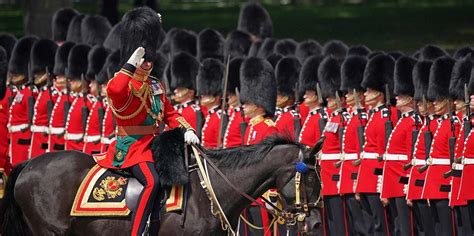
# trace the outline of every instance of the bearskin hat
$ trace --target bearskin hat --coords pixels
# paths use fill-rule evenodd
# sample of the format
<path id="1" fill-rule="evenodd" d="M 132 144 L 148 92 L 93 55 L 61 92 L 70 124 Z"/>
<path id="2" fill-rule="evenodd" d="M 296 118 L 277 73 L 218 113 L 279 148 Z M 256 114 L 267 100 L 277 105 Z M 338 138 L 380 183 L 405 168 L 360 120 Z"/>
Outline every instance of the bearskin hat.
<path id="1" fill-rule="evenodd" d="M 2 46 L 6 52 L 7 54 L 7 58 L 8 60 L 11 56 L 12 51 L 17 41 L 16 37 L 10 34 L 6 33 L 0 33 L 0 46 Z"/>
<path id="2" fill-rule="evenodd" d="M 365 56 L 353 55 L 347 57 L 344 61 L 341 66 L 341 85 L 340 90 L 346 92 L 353 91 L 354 89 L 360 92 L 365 91 L 361 84 L 363 80 L 364 72 L 367 63 L 367 59 Z"/>
<path id="3" fill-rule="evenodd" d="M 64 75 L 68 65 L 68 56 L 70 51 L 75 45 L 75 43 L 71 42 L 66 42 L 57 48 L 55 55 L 55 61 L 53 73 L 56 75 Z"/>
<path id="4" fill-rule="evenodd" d="M 1 100 L 5 97 L 6 91 L 7 85 L 6 87 L 7 75 L 8 59 L 7 55 L 7 51 L 1 46 L 0 47 L 0 100 Z"/>
<path id="5" fill-rule="evenodd" d="M 122 22 L 119 22 L 114 26 L 112 28 L 105 39 L 104 43 L 103 41 L 103 46 L 107 49 L 111 51 L 121 50 L 120 49 L 120 37 L 122 26 Z"/>
<path id="6" fill-rule="evenodd" d="M 443 49 L 439 47 L 432 45 L 427 45 L 420 49 L 420 59 L 423 60 L 429 60 L 433 61 L 440 57 L 448 55 L 446 51 Z"/>
<path id="7" fill-rule="evenodd" d="M 76 44 L 71 50 L 68 56 L 68 65 L 67 70 L 65 76 L 69 79 L 73 80 L 77 80 L 82 79 L 82 76 L 85 76 L 87 72 L 88 62 L 88 54 L 91 49 L 91 47 L 85 44 Z"/>
<path id="8" fill-rule="evenodd" d="M 395 62 L 391 56 L 384 54 L 380 54 L 369 59 L 364 72 L 364 78 L 361 84 L 363 88 L 367 89 L 368 88 L 374 89 L 374 90 L 385 93 L 385 84 L 388 84 L 391 92 L 393 90 L 393 86 L 394 66 Z"/>
<path id="9" fill-rule="evenodd" d="M 86 15 L 80 14 L 75 16 L 74 17 L 71 21 L 68 27 L 67 35 L 66 40 L 67 41 L 73 42 L 77 44 L 82 42 L 81 30 L 81 26 L 82 22 Z"/>
<path id="10" fill-rule="evenodd" d="M 238 26 L 238 30 L 244 31 L 263 39 L 268 37 L 272 37 L 273 33 L 273 26 L 271 18 L 267 10 L 258 3 L 254 2 L 248 2 L 242 6 L 239 16 Z"/>
<path id="11" fill-rule="evenodd" d="M 53 40 L 57 42 L 61 42 L 66 41 L 68 30 L 69 25 L 72 20 L 75 16 L 79 15 L 79 12 L 74 9 L 68 7 L 59 9 L 54 13 L 52 21 L 52 28 Z"/>
<path id="12" fill-rule="evenodd" d="M 328 56 L 332 56 L 336 58 L 337 59 L 343 59 L 346 57 L 348 49 L 348 46 L 343 42 L 339 40 L 331 40 L 326 43 L 323 48 L 323 54 L 325 57 Z"/>
<path id="13" fill-rule="evenodd" d="M 471 54 L 469 54 L 464 57 L 458 60 L 454 64 L 449 88 L 450 96 L 455 100 L 464 100 L 464 84 L 468 85 L 471 75 L 472 68 L 473 66 L 473 62 L 471 58 Z"/>
<path id="14" fill-rule="evenodd" d="M 198 59 L 201 61 L 207 58 L 214 58 L 224 62 L 224 46 L 225 40 L 221 33 L 215 30 L 211 29 L 204 29 L 199 33 L 198 38 Z"/>
<path id="15" fill-rule="evenodd" d="M 49 39 L 40 39 L 33 44 L 31 54 L 31 67 L 33 74 L 49 72 L 53 72 L 54 67 L 55 63 L 55 57 L 56 51 L 58 47 L 56 43 Z"/>
<path id="16" fill-rule="evenodd" d="M 412 58 L 413 57 L 418 60 L 420 59 L 421 51 L 420 49 L 416 51 L 412 54 Z"/>
<path id="17" fill-rule="evenodd" d="M 310 39 L 300 42 L 298 45 L 295 52 L 295 56 L 297 57 L 301 64 L 303 64 L 308 57 L 315 55 L 321 55 L 322 51 L 322 46 L 317 41 Z"/>
<path id="18" fill-rule="evenodd" d="M 468 90 L 469 94 L 474 94 L 474 70 L 471 70 L 470 80 L 469 81 L 468 86 Z"/>
<path id="19" fill-rule="evenodd" d="M 121 51 L 117 50 L 108 55 L 102 68 L 100 72 L 97 77 L 97 81 L 100 85 L 105 84 L 106 84 L 108 80 L 114 76 L 114 74 L 120 70 L 120 52 Z"/>
<path id="20" fill-rule="evenodd" d="M 404 53 L 399 51 L 394 51 L 393 52 L 389 52 L 386 54 L 390 55 L 396 62 L 400 57 L 404 56 Z"/>
<path id="21" fill-rule="evenodd" d="M 371 51 L 367 46 L 363 45 L 356 45 L 358 46 L 353 46 L 348 49 L 347 56 L 368 56 L 371 52 Z"/>
<path id="22" fill-rule="evenodd" d="M 255 42 L 253 42 L 250 48 L 247 56 L 250 57 L 254 57 L 258 56 L 258 53 L 263 43 L 259 41 Z"/>
<path id="23" fill-rule="evenodd" d="M 241 57 L 237 57 L 233 59 L 229 62 L 228 76 L 227 93 L 230 94 L 235 94 L 235 90 L 236 88 L 240 89 L 240 68 L 242 63 L 244 59 Z"/>
<path id="24" fill-rule="evenodd" d="M 228 34 L 225 44 L 225 51 L 226 59 L 229 55 L 231 58 L 238 57 L 246 57 L 252 44 L 251 38 L 249 34 L 245 32 L 238 30 L 234 30 Z"/>
<path id="25" fill-rule="evenodd" d="M 246 59 L 242 62 L 240 74 L 240 80 L 241 94 L 240 99 L 242 104 L 250 102 L 258 106 L 263 107 L 267 115 L 272 116 L 274 115 L 276 107 L 277 87 L 273 68 L 267 60 L 255 57 L 251 57 Z"/>
<path id="26" fill-rule="evenodd" d="M 415 90 L 413 82 L 413 68 L 416 62 L 414 58 L 406 56 L 402 56 L 397 60 L 395 64 L 394 75 L 394 93 L 397 95 L 404 95 L 412 97 L 414 96 Z"/>
<path id="27" fill-rule="evenodd" d="M 342 95 L 339 91 L 341 83 L 341 67 L 339 60 L 332 56 L 328 56 L 323 59 L 318 68 L 318 82 L 319 82 L 322 94 L 321 94 L 323 98 L 335 97 L 336 92 Z"/>
<path id="28" fill-rule="evenodd" d="M 297 82 L 298 82 L 299 74 L 301 67 L 301 65 L 296 57 L 285 57 L 280 60 L 276 66 L 275 70 L 275 74 L 277 85 L 277 93 L 281 95 L 290 97 L 294 96 Z"/>
<path id="29" fill-rule="evenodd" d="M 102 16 L 96 15 L 94 16 L 86 16 L 81 23 L 81 33 L 82 43 L 87 44 L 91 46 L 98 45 L 96 44 L 102 45 L 109 33 L 112 27 L 110 23 L 107 18 Z"/>
<path id="30" fill-rule="evenodd" d="M 166 67 L 168 63 L 168 57 L 163 54 L 164 53 L 158 52 L 157 55 L 156 59 L 153 63 L 153 69 L 150 75 L 160 80 L 162 80 L 165 72 Z"/>
<path id="31" fill-rule="evenodd" d="M 450 57 L 446 56 L 442 56 L 435 60 L 432 65 L 430 70 L 429 85 L 427 93 L 429 97 L 433 99 L 433 101 L 440 100 L 449 99 L 450 97 L 449 89 L 451 77 L 455 60 Z"/>
<path id="32" fill-rule="evenodd" d="M 101 45 L 94 45 L 96 46 L 92 47 L 88 54 L 88 65 L 86 75 L 86 79 L 90 80 L 94 80 L 97 74 L 98 75 L 102 69 L 104 65 L 109 52 L 106 48 Z"/>
<path id="33" fill-rule="evenodd" d="M 182 29 L 177 29 L 172 36 L 171 40 L 170 49 L 170 54 L 173 55 L 180 52 L 186 52 L 193 56 L 196 56 L 197 52 L 197 38 L 194 32 Z"/>
<path id="34" fill-rule="evenodd" d="M 28 66 L 30 62 L 31 50 L 33 44 L 39 39 L 35 36 L 28 35 L 21 38 L 17 41 L 13 49 L 12 54 L 9 60 L 8 72 L 12 74 L 21 75 L 28 77 Z"/>
<path id="35" fill-rule="evenodd" d="M 302 67 L 299 78 L 300 94 L 302 94 L 307 90 L 311 90 L 315 91 L 318 89 L 316 89 L 318 82 L 318 69 L 320 64 L 323 59 L 323 55 L 315 55 L 306 59 L 305 63 L 302 66 Z"/>
<path id="36" fill-rule="evenodd" d="M 429 83 L 430 70 L 432 65 L 432 61 L 418 61 L 414 66 L 412 73 L 412 75 L 414 86 L 415 91 L 414 96 L 415 101 L 422 101 L 424 95 L 427 100 L 428 100 L 432 101 L 433 99 L 427 96 L 428 87 Z"/>
<path id="37" fill-rule="evenodd" d="M 175 34 L 178 30 L 178 28 L 171 28 L 166 34 L 163 42 L 160 47 L 159 51 L 166 55 L 168 55 L 170 52 L 171 48 L 171 40 L 174 36 L 174 32 Z"/>
<path id="38" fill-rule="evenodd" d="M 276 67 L 278 63 L 278 62 L 284 57 L 280 54 L 273 53 L 266 58 L 269 63 L 270 61 L 270 65 L 271 64 L 273 68 L 277 68 Z"/>
<path id="39" fill-rule="evenodd" d="M 258 57 L 262 58 L 266 58 L 274 52 L 274 48 L 277 41 L 276 39 L 270 38 L 266 38 L 263 42 L 258 51 L 257 56 Z"/>
<path id="40" fill-rule="evenodd" d="M 284 39 L 277 41 L 274 47 L 274 52 L 280 54 L 285 57 L 288 56 L 293 56 L 295 53 L 298 44 L 295 40 L 291 39 Z"/>
<path id="41" fill-rule="evenodd" d="M 383 51 L 373 51 L 367 56 L 368 58 L 369 59 L 370 59 L 378 55 L 385 54 Z"/>
<path id="42" fill-rule="evenodd" d="M 198 95 L 222 96 L 222 92 L 224 72 L 224 66 L 221 61 L 214 58 L 206 58 L 202 63 L 199 70 L 197 77 L 197 91 Z"/>
<path id="43" fill-rule="evenodd" d="M 474 53 L 474 49 L 472 47 L 466 46 L 467 47 L 462 47 L 457 49 L 453 55 L 453 58 L 457 60 L 458 60 L 465 57 L 466 55 L 471 54 L 471 57 Z"/>
<path id="44" fill-rule="evenodd" d="M 158 51 L 159 45 L 158 45 L 160 36 L 163 32 L 161 29 L 161 20 L 158 14 L 153 10 L 147 7 L 140 7 L 129 11 L 123 16 L 122 23 L 122 27 L 120 40 L 121 44 L 121 65 L 124 65 L 129 58 L 138 47 L 145 47 L 145 55 L 144 57 L 145 61 L 153 62 L 156 58 L 156 52 Z"/>
<path id="45" fill-rule="evenodd" d="M 196 90 L 196 77 L 198 73 L 199 69 L 199 63 L 197 59 L 193 56 L 188 53 L 184 52 L 180 52 L 173 57 L 170 63 L 170 70 L 171 78 L 170 89 L 173 90 L 180 87 L 185 88 Z"/>

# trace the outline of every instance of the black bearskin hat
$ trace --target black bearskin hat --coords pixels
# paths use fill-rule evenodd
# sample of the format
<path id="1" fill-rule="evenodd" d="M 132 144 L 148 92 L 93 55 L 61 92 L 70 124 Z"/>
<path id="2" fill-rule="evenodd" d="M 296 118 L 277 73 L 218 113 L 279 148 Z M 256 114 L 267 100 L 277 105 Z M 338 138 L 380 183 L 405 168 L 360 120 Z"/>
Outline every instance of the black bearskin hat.
<path id="1" fill-rule="evenodd" d="M 367 46 L 363 45 L 356 45 L 358 46 L 353 46 L 348 49 L 347 57 L 348 56 L 353 56 L 351 55 L 360 56 L 368 56 L 371 52 L 371 51 Z"/>
<path id="2" fill-rule="evenodd" d="M 439 100 L 450 99 L 449 89 L 450 83 L 453 67 L 456 61 L 450 57 L 446 56 L 442 56 L 434 61 L 430 71 L 429 84 L 428 90 L 427 92 L 429 97 L 433 99 L 433 101 Z"/>
<path id="3" fill-rule="evenodd" d="M 197 59 L 193 56 L 188 53 L 184 52 L 180 52 L 173 57 L 170 63 L 170 67 L 171 79 L 170 88 L 173 92 L 173 90 L 180 87 L 189 89 L 196 90 L 196 77 L 198 73 L 199 67 L 199 63 Z"/>
<path id="4" fill-rule="evenodd" d="M 296 85 L 298 81 L 300 69 L 301 69 L 301 65 L 296 57 L 285 57 L 280 60 L 276 66 L 275 70 L 275 74 L 277 83 L 277 93 L 284 96 L 292 97 L 295 95 Z"/>
<path id="5" fill-rule="evenodd" d="M 153 69 L 150 75 L 158 79 L 162 80 L 164 76 L 165 70 L 168 63 L 168 57 L 163 54 L 164 53 L 159 52 L 158 51 L 156 60 L 153 63 Z"/>
<path id="6" fill-rule="evenodd" d="M 403 53 L 399 51 L 395 51 L 391 52 L 386 53 L 389 55 L 396 61 L 401 57 L 404 56 L 404 53 Z"/>
<path id="7" fill-rule="evenodd" d="M 305 91 L 310 90 L 316 91 L 318 89 L 316 89 L 318 82 L 318 69 L 320 64 L 323 59 L 324 58 L 320 55 L 316 55 L 308 58 L 306 60 L 302 67 L 299 78 L 300 94 L 303 94 Z"/>
<path id="8" fill-rule="evenodd" d="M 325 57 L 328 56 L 332 56 L 336 58 L 337 59 L 343 59 L 346 57 L 348 49 L 348 46 L 343 42 L 339 40 L 331 40 L 326 43 L 323 48 L 323 54 Z"/>
<path id="9" fill-rule="evenodd" d="M 197 52 L 197 38 L 194 32 L 182 29 L 177 29 L 172 36 L 170 46 L 170 55 L 174 55 L 180 52 L 186 52 L 193 56 L 196 56 Z"/>
<path id="10" fill-rule="evenodd" d="M 462 47 L 457 49 L 453 55 L 453 58 L 457 60 L 458 60 L 465 57 L 466 55 L 471 54 L 471 57 L 474 53 L 474 49 L 472 47 L 466 46 L 467 47 Z"/>
<path id="11" fill-rule="evenodd" d="M 19 39 L 16 43 L 13 49 L 12 54 L 9 60 L 8 72 L 12 74 L 19 75 L 24 75 L 28 79 L 28 66 L 30 62 L 31 52 L 32 45 L 39 39 L 35 36 L 28 35 Z"/>
<path id="12" fill-rule="evenodd" d="M 385 54 L 385 52 L 381 51 L 373 51 L 371 52 L 370 52 L 368 56 L 367 55 L 368 59 L 370 59 L 378 55 Z"/>
<path id="13" fill-rule="evenodd" d="M 71 42 L 65 42 L 65 43 L 58 47 L 58 48 L 55 55 L 55 61 L 53 73 L 56 75 L 65 75 L 66 70 L 68 65 L 68 57 L 70 50 L 74 47 L 75 43 Z"/>
<path id="14" fill-rule="evenodd" d="M 247 103 L 253 103 L 258 106 L 263 107 L 267 115 L 272 116 L 274 115 L 276 107 L 277 87 L 273 68 L 267 60 L 255 57 L 251 57 L 246 59 L 242 62 L 240 74 L 240 80 L 241 94 L 240 99 L 242 104 Z"/>
<path id="15" fill-rule="evenodd" d="M 238 30 L 244 31 L 249 33 L 262 39 L 269 37 L 272 37 L 273 33 L 273 27 L 271 18 L 267 10 L 258 3 L 252 2 L 248 2 L 242 6 L 239 16 L 238 26 Z"/>
<path id="16" fill-rule="evenodd" d="M 322 53 L 322 47 L 319 42 L 318 42 L 314 40 L 310 39 L 300 42 L 298 45 L 295 52 L 295 56 L 297 57 L 301 64 L 303 64 L 308 57 L 315 55 L 321 55 Z"/>
<path id="17" fill-rule="evenodd" d="M 270 61 L 270 65 L 271 64 L 273 68 L 277 68 L 276 67 L 278 63 L 278 62 L 284 57 L 280 54 L 273 53 L 266 58 L 269 63 Z"/>
<path id="18" fill-rule="evenodd" d="M 114 74 L 120 70 L 120 52 L 121 51 L 117 50 L 108 55 L 104 64 L 97 78 L 97 82 L 102 85 L 102 84 L 106 84 L 108 80 L 114 76 Z"/>
<path id="19" fill-rule="evenodd" d="M 293 56 L 295 53 L 298 44 L 295 40 L 291 39 L 284 39 L 277 41 L 274 47 L 274 52 L 280 54 L 285 57 L 288 56 Z"/>
<path id="20" fill-rule="evenodd" d="M 102 69 L 104 65 L 109 52 L 106 48 L 101 45 L 97 45 L 93 47 L 92 48 L 88 54 L 88 65 L 86 75 L 86 79 L 91 80 L 95 80 L 95 76 L 99 74 Z"/>
<path id="21" fill-rule="evenodd" d="M 402 56 L 397 60 L 395 64 L 394 75 L 394 94 L 399 95 L 404 95 L 412 97 L 414 96 L 415 90 L 413 82 L 413 68 L 416 62 L 414 58 L 406 56 Z"/>
<path id="22" fill-rule="evenodd" d="M 328 56 L 323 59 L 319 66 L 318 71 L 318 81 L 320 84 L 322 94 L 321 94 L 323 98 L 335 97 L 337 91 L 341 97 L 343 95 L 339 91 L 341 83 L 341 67 L 339 60 L 332 56 Z"/>
<path id="23" fill-rule="evenodd" d="M 233 59 L 229 62 L 228 76 L 227 93 L 230 94 L 235 94 L 235 88 L 241 89 L 240 88 L 240 68 L 242 63 L 244 59 L 241 57 L 237 57 Z"/>
<path id="24" fill-rule="evenodd" d="M 427 45 L 420 49 L 420 58 L 418 59 L 425 60 L 429 60 L 433 61 L 440 57 L 448 55 L 446 51 L 443 49 L 439 47 L 432 45 Z"/>
<path id="25" fill-rule="evenodd" d="M 67 41 L 73 42 L 77 44 L 82 42 L 81 30 L 81 26 L 82 22 L 85 17 L 85 15 L 80 14 L 75 16 L 74 17 L 71 21 L 68 27 L 67 35 L 66 40 Z"/>
<path id="26" fill-rule="evenodd" d="M 0 100 L 1 100 L 5 97 L 7 86 L 6 87 L 7 75 L 8 59 L 6 50 L 1 46 L 0 47 Z"/>
<path id="27" fill-rule="evenodd" d="M 85 76 L 87 71 L 88 61 L 88 54 L 91 48 L 88 45 L 84 44 L 76 44 L 71 50 L 68 56 L 68 65 L 66 73 L 66 77 L 71 80 L 78 80 L 82 79 L 82 76 Z"/>
<path id="28" fill-rule="evenodd" d="M 225 40 L 221 33 L 215 30 L 211 29 L 204 29 L 199 33 L 198 38 L 198 58 L 200 62 L 207 58 L 214 58 L 224 62 L 224 46 Z"/>
<path id="29" fill-rule="evenodd" d="M 258 53 L 263 43 L 259 41 L 257 42 L 253 42 L 250 48 L 247 56 L 250 57 L 254 57 L 258 56 Z"/>
<path id="30" fill-rule="evenodd" d="M 414 86 L 415 91 L 414 96 L 415 101 L 423 101 L 423 95 L 428 100 L 432 101 L 433 99 L 427 96 L 428 87 L 429 83 L 430 70 L 432 65 L 432 61 L 418 61 L 414 66 L 412 73 L 412 75 Z"/>
<path id="31" fill-rule="evenodd" d="M 222 96 L 222 90 L 224 78 L 224 66 L 221 61 L 214 58 L 206 58 L 202 63 L 199 70 L 197 77 L 197 91 L 198 95 Z"/>
<path id="32" fill-rule="evenodd" d="M 124 65 L 129 58 L 138 47 L 141 47 L 145 48 L 145 55 L 144 57 L 145 61 L 152 62 L 156 59 L 156 52 L 158 51 L 160 34 L 164 32 L 161 29 L 161 20 L 159 15 L 153 10 L 147 7 L 140 7 L 129 11 L 122 17 L 122 27 L 120 39 L 121 45 L 121 65 Z"/>
<path id="33" fill-rule="evenodd" d="M 361 92 L 365 91 L 361 84 L 363 80 L 364 75 L 364 71 L 367 63 L 367 59 L 365 56 L 353 55 L 347 57 L 344 61 L 341 66 L 341 86 L 340 91 L 351 92 L 355 89 L 356 91 Z"/>
<path id="34" fill-rule="evenodd" d="M 11 56 L 12 51 L 17 41 L 16 37 L 13 36 L 13 35 L 6 33 L 0 33 L 0 46 L 2 46 L 5 50 L 7 54 L 7 58 L 8 60 Z"/>
<path id="35" fill-rule="evenodd" d="M 380 54 L 369 59 L 364 72 L 364 78 L 361 85 L 364 89 L 370 88 L 385 94 L 385 84 L 389 84 L 389 90 L 392 91 L 393 87 L 394 65 L 395 63 L 392 57 L 388 55 L 384 54 Z"/>
<path id="36" fill-rule="evenodd" d="M 75 16 L 79 15 L 79 12 L 74 9 L 68 7 L 59 9 L 54 13 L 52 21 L 52 35 L 53 40 L 57 42 L 61 42 L 66 41 L 68 30 L 69 25 L 72 20 Z"/>
<path id="37" fill-rule="evenodd" d="M 270 38 L 266 38 L 263 42 L 261 46 L 259 48 L 257 55 L 257 57 L 264 58 L 266 58 L 274 52 L 274 48 L 277 41 L 276 39 Z"/>
<path id="38" fill-rule="evenodd" d="M 52 73 L 54 68 L 55 62 L 55 57 L 56 51 L 58 47 L 54 41 L 47 39 L 40 39 L 34 43 L 32 47 L 31 58 L 31 66 L 33 74 L 44 73 L 48 70 L 48 72 Z"/>
<path id="39" fill-rule="evenodd" d="M 468 90 L 469 94 L 472 94 L 470 95 L 474 94 L 474 70 L 471 70 L 470 80 L 469 81 L 468 86 Z"/>
<path id="40" fill-rule="evenodd" d="M 122 22 L 119 22 L 114 26 L 112 28 L 105 39 L 104 43 L 103 44 L 104 47 L 109 50 L 112 51 L 120 50 L 120 37 L 122 26 Z"/>
<path id="41" fill-rule="evenodd" d="M 112 27 L 110 23 L 107 18 L 102 16 L 96 15 L 94 16 L 86 16 L 83 20 L 81 24 L 81 33 L 82 43 L 87 44 L 91 46 L 98 45 L 102 45 L 109 33 Z"/>
<path id="42" fill-rule="evenodd" d="M 252 44 L 250 35 L 248 33 L 238 30 L 234 30 L 228 34 L 225 44 L 225 56 L 226 58 L 230 55 L 231 58 L 238 57 L 246 57 Z"/>
<path id="43" fill-rule="evenodd" d="M 471 58 L 471 53 L 462 58 L 456 61 L 454 65 L 450 82 L 449 90 L 451 98 L 455 100 L 460 100 L 464 101 L 464 84 L 468 85 L 471 75 L 472 68 L 473 66 L 473 62 Z"/>
<path id="44" fill-rule="evenodd" d="M 171 28 L 165 35 L 164 41 L 163 42 L 160 47 L 159 52 L 160 50 L 163 54 L 167 55 L 170 53 L 171 47 L 171 40 L 174 36 L 174 35 L 178 30 L 178 28 Z"/>

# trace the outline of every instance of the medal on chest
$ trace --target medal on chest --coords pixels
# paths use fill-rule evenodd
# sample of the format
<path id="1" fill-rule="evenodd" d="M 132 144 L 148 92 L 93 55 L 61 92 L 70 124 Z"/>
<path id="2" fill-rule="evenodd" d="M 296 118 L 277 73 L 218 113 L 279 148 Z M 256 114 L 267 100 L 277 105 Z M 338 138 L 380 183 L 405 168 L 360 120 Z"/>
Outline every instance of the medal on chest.
<path id="1" fill-rule="evenodd" d="M 328 122 L 326 125 L 324 130 L 327 132 L 332 133 L 336 133 L 338 130 L 339 123 L 333 122 Z"/>

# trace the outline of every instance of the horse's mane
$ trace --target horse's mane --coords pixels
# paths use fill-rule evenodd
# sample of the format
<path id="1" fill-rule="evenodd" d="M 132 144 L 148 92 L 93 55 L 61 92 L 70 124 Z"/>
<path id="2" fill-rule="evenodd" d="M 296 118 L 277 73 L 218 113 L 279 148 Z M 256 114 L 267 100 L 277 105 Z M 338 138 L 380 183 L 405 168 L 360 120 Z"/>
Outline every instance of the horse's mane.
<path id="1" fill-rule="evenodd" d="M 304 150 L 304 146 L 303 145 L 292 140 L 289 136 L 284 135 L 274 135 L 265 139 L 258 144 L 254 145 L 247 145 L 231 148 L 220 150 L 207 150 L 206 152 L 209 157 L 213 159 L 218 166 L 223 167 L 229 168 L 236 169 L 252 165 L 260 162 L 275 146 L 280 145 L 296 145 L 299 149 Z"/>

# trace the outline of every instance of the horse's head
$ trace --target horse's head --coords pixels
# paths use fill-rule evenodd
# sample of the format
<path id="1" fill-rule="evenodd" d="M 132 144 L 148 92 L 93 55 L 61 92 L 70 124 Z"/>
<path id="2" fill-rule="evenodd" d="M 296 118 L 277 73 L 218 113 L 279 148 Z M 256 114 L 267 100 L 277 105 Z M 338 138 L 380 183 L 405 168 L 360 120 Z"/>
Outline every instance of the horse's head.
<path id="1" fill-rule="evenodd" d="M 308 152 L 299 151 L 298 158 L 291 169 L 287 169 L 276 181 L 278 191 L 280 194 L 280 200 L 283 205 L 283 210 L 287 224 L 297 224 L 298 230 L 304 234 L 311 235 L 317 234 L 322 229 L 322 217 L 320 211 L 322 201 L 320 193 L 321 189 L 321 181 L 319 173 L 319 169 L 315 156 L 321 149 L 324 138 L 321 138 L 315 146 Z"/>

